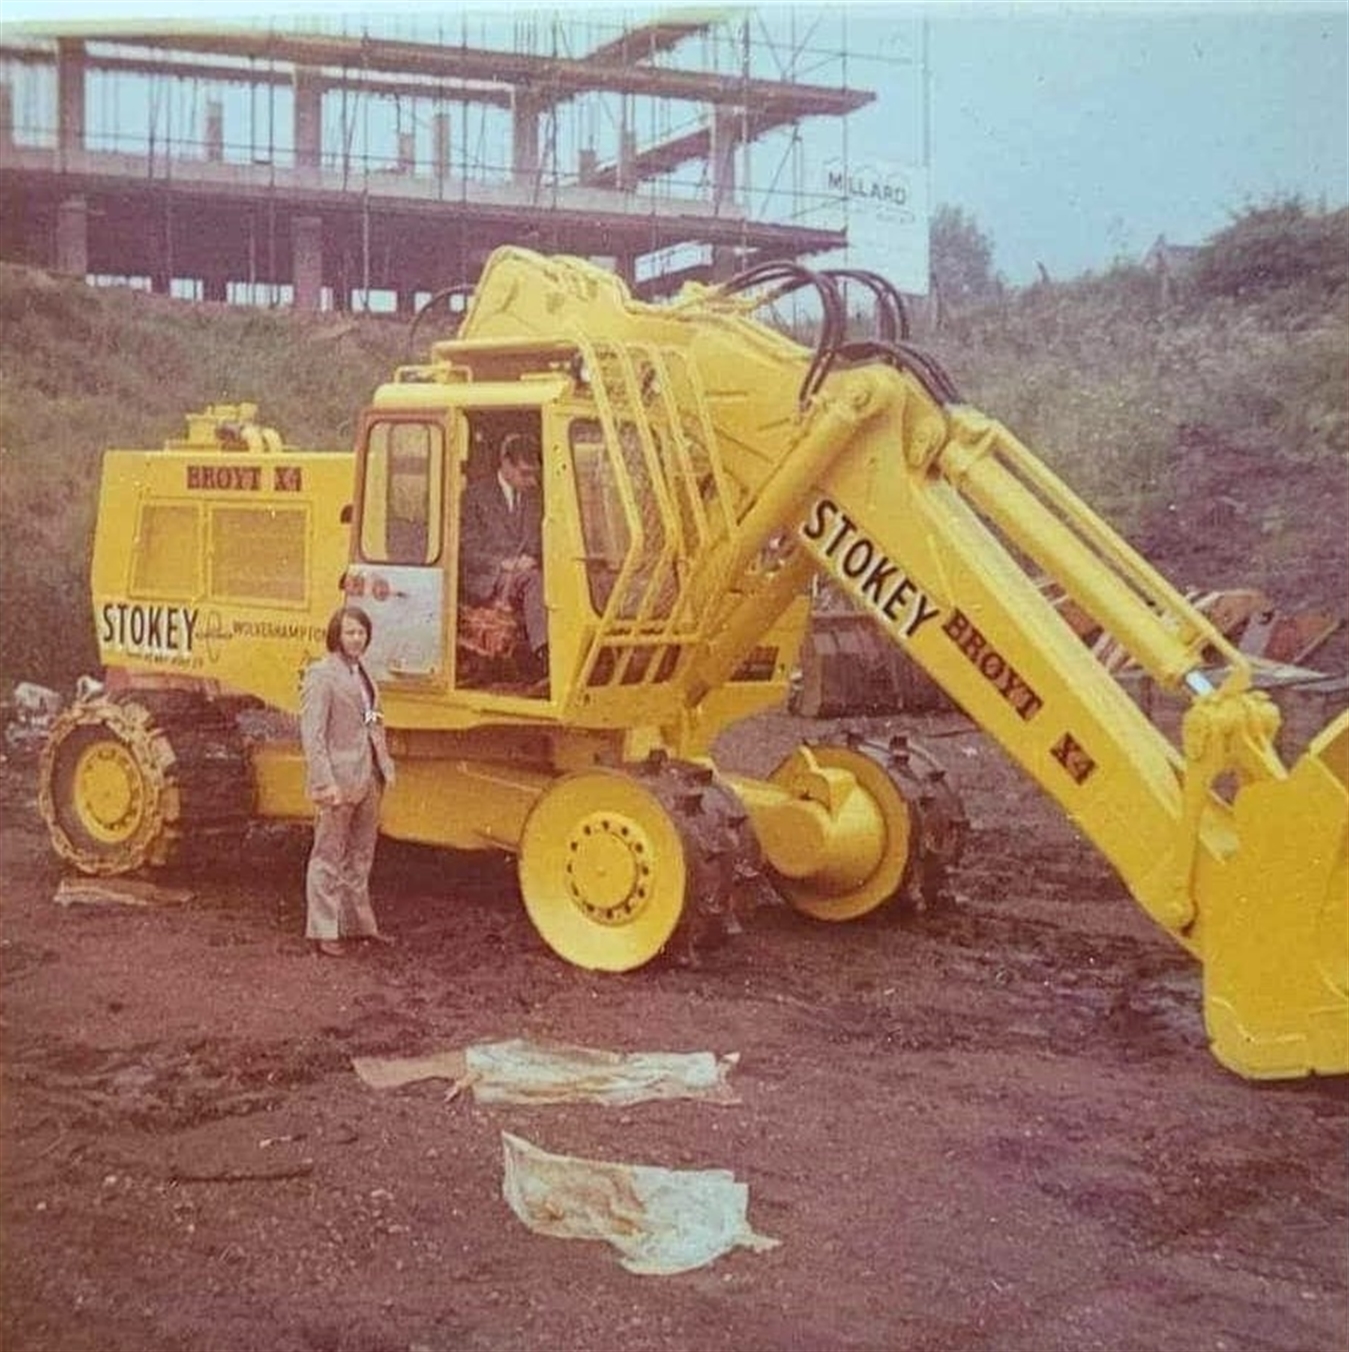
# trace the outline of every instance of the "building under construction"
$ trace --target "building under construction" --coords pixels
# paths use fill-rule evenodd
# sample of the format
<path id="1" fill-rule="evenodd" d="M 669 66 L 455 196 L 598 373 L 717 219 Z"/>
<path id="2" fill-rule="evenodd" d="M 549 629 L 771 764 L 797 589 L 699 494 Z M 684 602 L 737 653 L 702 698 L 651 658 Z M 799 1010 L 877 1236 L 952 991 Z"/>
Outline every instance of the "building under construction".
<path id="1" fill-rule="evenodd" d="M 641 295 L 667 294 L 688 278 L 716 278 L 766 259 L 795 259 L 836 250 L 846 244 L 846 218 L 837 197 L 812 191 L 802 177 L 800 126 L 824 118 L 837 136 L 847 116 L 876 97 L 846 84 L 846 50 L 779 40 L 767 75 L 758 73 L 753 10 L 654 21 L 603 32 L 583 17 L 498 18 L 429 37 L 254 27 L 9 29 L 0 43 L 0 257 L 90 278 L 119 280 L 188 298 L 292 304 L 299 308 L 413 308 L 449 286 L 472 281 L 489 251 L 503 243 L 606 259 Z M 747 182 L 766 146 L 779 160 Z M 826 83 L 801 77 L 826 68 Z"/>

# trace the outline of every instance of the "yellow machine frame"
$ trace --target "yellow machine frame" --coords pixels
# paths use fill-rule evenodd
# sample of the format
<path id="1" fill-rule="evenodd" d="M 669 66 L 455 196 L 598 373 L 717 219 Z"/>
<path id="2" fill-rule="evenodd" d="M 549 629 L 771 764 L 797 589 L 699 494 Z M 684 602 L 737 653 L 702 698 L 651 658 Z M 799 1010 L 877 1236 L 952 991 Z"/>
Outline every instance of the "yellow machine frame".
<path id="1" fill-rule="evenodd" d="M 690 899 L 707 894 L 724 910 L 743 877 L 764 873 L 804 913 L 842 921 L 933 880 L 956 858 L 964 821 L 936 773 L 874 745 L 798 750 L 764 781 L 718 773 L 708 751 L 726 725 L 783 701 L 808 620 L 808 580 L 825 573 L 1045 790 L 1108 858 L 1141 906 L 1204 965 L 1204 1012 L 1216 1056 L 1253 1077 L 1349 1071 L 1349 713 L 1334 721 L 1289 769 L 1274 750 L 1279 712 L 1252 684 L 1249 661 L 1004 427 L 961 402 L 936 366 L 900 340 L 807 348 L 754 318 L 783 271 L 762 273 L 763 286 L 690 287 L 665 307 L 635 302 L 616 278 L 591 264 L 504 248 L 489 260 L 459 332 L 375 391 L 353 454 L 289 452 L 244 409 L 208 410 L 183 444 L 108 455 L 92 578 L 102 657 L 129 684 L 182 681 L 294 712 L 302 667 L 319 653 L 325 617 L 344 595 L 369 608 L 399 782 L 385 801 L 383 829 L 398 838 L 519 853 L 524 902 L 546 940 L 568 960 L 606 969 L 639 965 L 670 943 Z M 463 656 L 457 580 L 459 498 L 505 427 L 527 427 L 541 448 L 549 671 L 542 689 L 487 679 Z M 57 847 L 82 866 L 114 869 L 146 858 L 117 845 L 146 835 L 137 755 L 112 746 L 65 770 L 51 753 L 45 802 Z M 1044 597 L 1047 576 L 1186 708 L 1179 746 L 1163 735 Z M 280 743 L 250 751 L 255 810 L 265 816 L 307 816 L 297 747 Z M 110 848 L 74 848 L 71 836 L 113 836 Z"/>

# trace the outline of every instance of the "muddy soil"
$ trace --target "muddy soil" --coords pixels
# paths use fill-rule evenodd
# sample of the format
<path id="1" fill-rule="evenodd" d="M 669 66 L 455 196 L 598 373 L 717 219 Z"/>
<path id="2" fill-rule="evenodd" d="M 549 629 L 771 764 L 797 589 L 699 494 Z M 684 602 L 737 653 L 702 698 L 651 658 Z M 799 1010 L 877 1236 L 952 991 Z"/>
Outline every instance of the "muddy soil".
<path id="1" fill-rule="evenodd" d="M 1197 969 L 1130 900 L 1091 847 L 958 713 L 925 717 L 914 730 L 949 765 L 974 831 L 948 903 L 928 912 L 831 926 L 765 905 L 738 938 L 692 968 L 660 962 L 624 977 L 590 975 L 555 960 L 529 926 L 507 861 L 382 844 L 374 878 L 377 910 L 399 946 L 339 961 L 311 958 L 301 938 L 304 831 L 255 831 L 242 858 L 190 879 L 192 900 L 159 908 L 54 904 L 60 876 L 35 813 L 31 764 L 1 766 L 3 865 L 3 1345 L 7 1352 L 448 1352 L 452 1350 L 1016 1352 L 1332 1352 L 1349 1329 L 1349 1094 L 1343 1080 L 1251 1085 L 1220 1067 L 1204 1048 Z M 632 1276 L 606 1245 L 537 1237 L 516 1219 L 500 1196 L 503 1131 L 555 1152 L 681 1168 L 727 1168 L 748 1186 L 752 1228 L 782 1242 L 769 1253 L 740 1250 L 680 1277 Z M 737 1052 L 735 1105 L 667 1101 L 624 1108 L 484 1106 L 434 1080 L 376 1093 L 353 1074 L 354 1055 L 414 1055 L 517 1035 L 614 1049 Z M 721 749 L 731 768 L 760 771 L 816 726 L 770 715 Z"/>

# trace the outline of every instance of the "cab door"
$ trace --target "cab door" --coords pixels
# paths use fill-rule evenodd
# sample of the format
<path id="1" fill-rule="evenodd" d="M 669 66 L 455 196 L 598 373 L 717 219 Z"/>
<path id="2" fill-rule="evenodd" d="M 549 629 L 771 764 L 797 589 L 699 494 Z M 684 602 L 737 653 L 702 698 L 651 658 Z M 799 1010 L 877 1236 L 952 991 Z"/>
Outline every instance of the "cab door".
<path id="1" fill-rule="evenodd" d="M 447 444 L 445 421 L 423 414 L 370 413 L 366 416 L 359 460 L 358 498 L 352 557 L 343 582 L 348 601 L 367 610 L 373 626 L 367 663 L 376 679 L 419 682 L 444 680 L 446 664 L 446 609 L 444 515 Z"/>

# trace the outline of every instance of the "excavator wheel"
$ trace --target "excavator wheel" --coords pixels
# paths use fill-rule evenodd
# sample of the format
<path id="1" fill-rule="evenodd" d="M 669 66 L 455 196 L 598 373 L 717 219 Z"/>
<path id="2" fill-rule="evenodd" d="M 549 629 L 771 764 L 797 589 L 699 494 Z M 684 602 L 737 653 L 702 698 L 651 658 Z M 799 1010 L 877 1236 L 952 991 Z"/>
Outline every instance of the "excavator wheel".
<path id="1" fill-rule="evenodd" d="M 140 690 L 111 697 L 101 696 L 74 704 L 56 719 L 40 758 L 38 802 L 56 853 L 82 873 L 103 876 L 131 873 L 143 868 L 210 860 L 239 845 L 253 813 L 253 785 L 247 750 L 231 707 L 191 690 Z"/>
<path id="2" fill-rule="evenodd" d="M 57 854 L 85 874 L 120 875 L 168 861 L 177 835 L 181 799 L 169 773 L 175 756 L 162 729 L 156 726 L 148 709 L 134 701 L 117 702 L 101 698 L 75 704 L 57 718 L 40 757 L 38 802 Z"/>
<path id="3" fill-rule="evenodd" d="M 581 772 L 559 780 L 540 799 L 527 818 L 520 843 L 519 874 L 522 895 L 531 920 L 549 947 L 568 961 L 590 970 L 629 971 L 664 953 L 688 964 L 741 928 L 741 914 L 760 892 L 761 856 L 745 807 L 708 764 L 675 760 L 658 751 L 638 765 Z"/>
<path id="4" fill-rule="evenodd" d="M 531 921 L 548 946 L 571 964 L 591 970 L 624 971 L 639 967 L 660 953 L 676 930 L 683 912 L 688 873 L 682 837 L 666 804 L 653 788 L 620 771 L 592 770 L 565 777 L 549 788 L 531 811 L 522 834 L 519 861 L 520 889 Z"/>
<path id="5" fill-rule="evenodd" d="M 650 757 L 639 773 L 658 782 L 658 791 L 670 807 L 683 841 L 687 871 L 685 912 L 674 941 L 666 947 L 677 959 L 695 965 L 704 953 L 741 932 L 750 911 L 764 898 L 762 851 L 743 802 L 727 784 L 720 780 L 711 764 L 673 760 L 658 752 Z"/>
<path id="6" fill-rule="evenodd" d="M 869 875 L 851 887 L 837 891 L 812 878 L 775 877 L 775 887 L 794 908 L 814 918 L 833 922 L 856 920 L 891 903 L 921 906 L 933 905 L 941 898 L 948 870 L 958 861 L 969 825 L 962 804 L 946 780 L 945 773 L 930 754 L 901 735 L 885 743 L 850 732 L 844 744 L 812 744 L 811 753 L 821 767 L 849 772 L 869 797 L 879 817 L 885 839 L 878 863 Z"/>

